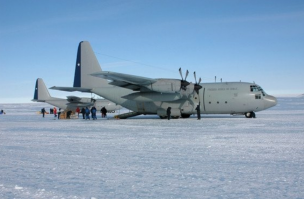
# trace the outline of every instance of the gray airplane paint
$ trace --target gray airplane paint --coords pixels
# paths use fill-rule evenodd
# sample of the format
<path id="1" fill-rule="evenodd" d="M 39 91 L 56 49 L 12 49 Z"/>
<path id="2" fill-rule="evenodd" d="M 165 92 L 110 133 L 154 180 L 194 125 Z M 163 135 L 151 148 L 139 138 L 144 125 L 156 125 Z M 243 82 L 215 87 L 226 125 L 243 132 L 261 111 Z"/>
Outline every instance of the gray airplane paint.
<path id="1" fill-rule="evenodd" d="M 175 79 L 154 79 L 119 73 L 102 71 L 100 66 L 89 43 L 84 41 L 79 44 L 81 57 L 80 64 L 76 62 L 76 68 L 81 66 L 81 84 L 80 88 L 62 87 L 52 87 L 52 89 L 68 91 L 81 91 L 95 93 L 128 109 L 143 114 L 157 114 L 162 117 L 166 117 L 166 109 L 171 106 L 171 115 L 175 117 L 187 117 L 192 114 L 196 113 L 195 107 L 200 104 L 201 114 L 246 114 L 261 111 L 276 105 L 277 101 L 275 97 L 266 94 L 261 87 L 254 83 L 238 82 L 210 83 L 206 83 L 196 84 L 190 83 L 182 89 L 181 80 Z M 199 86 L 199 96 L 194 88 Z M 113 81 L 109 82 L 104 79 Z"/>

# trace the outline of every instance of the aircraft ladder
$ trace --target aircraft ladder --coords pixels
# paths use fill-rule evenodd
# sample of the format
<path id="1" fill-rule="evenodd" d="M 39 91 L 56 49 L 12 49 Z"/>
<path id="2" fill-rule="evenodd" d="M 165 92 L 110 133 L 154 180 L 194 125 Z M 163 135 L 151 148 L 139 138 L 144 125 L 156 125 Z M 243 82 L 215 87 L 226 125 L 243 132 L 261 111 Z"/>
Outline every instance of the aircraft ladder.
<path id="1" fill-rule="evenodd" d="M 125 119 L 131 117 L 138 116 L 136 115 L 141 115 L 141 113 L 135 112 L 129 112 L 127 113 L 122 114 L 118 115 L 115 115 L 114 118 L 119 119 Z"/>

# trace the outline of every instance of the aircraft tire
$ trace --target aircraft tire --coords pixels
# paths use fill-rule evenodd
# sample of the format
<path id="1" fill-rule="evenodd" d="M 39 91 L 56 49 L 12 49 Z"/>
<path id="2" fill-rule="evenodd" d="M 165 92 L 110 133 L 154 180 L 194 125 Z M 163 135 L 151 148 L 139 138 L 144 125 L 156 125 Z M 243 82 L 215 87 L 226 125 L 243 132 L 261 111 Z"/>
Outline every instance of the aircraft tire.
<path id="1" fill-rule="evenodd" d="M 188 118 L 192 115 L 188 114 L 181 114 L 181 117 L 184 118 Z"/>
<path id="2" fill-rule="evenodd" d="M 168 117 L 166 116 L 159 116 L 161 120 L 162 119 L 166 119 Z"/>
<path id="3" fill-rule="evenodd" d="M 256 118 L 255 113 L 253 112 L 247 112 L 246 114 L 245 112 L 245 117 L 248 118 Z"/>
<path id="4" fill-rule="evenodd" d="M 252 118 L 252 112 L 247 112 L 246 114 L 245 112 L 245 117 L 248 118 Z"/>

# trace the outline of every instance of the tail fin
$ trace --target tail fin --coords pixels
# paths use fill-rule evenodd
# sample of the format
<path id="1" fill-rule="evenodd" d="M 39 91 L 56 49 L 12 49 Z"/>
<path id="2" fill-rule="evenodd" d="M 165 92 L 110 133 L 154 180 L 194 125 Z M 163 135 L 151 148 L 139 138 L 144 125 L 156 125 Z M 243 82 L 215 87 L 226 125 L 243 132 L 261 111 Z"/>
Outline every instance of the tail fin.
<path id="1" fill-rule="evenodd" d="M 34 93 L 34 97 L 32 101 L 41 102 L 45 102 L 43 101 L 47 100 L 51 99 L 51 97 L 45 84 L 43 80 L 44 79 L 38 78 L 36 81 L 35 89 Z"/>
<path id="2" fill-rule="evenodd" d="M 79 43 L 76 62 L 75 70 L 74 81 L 73 87 L 90 88 L 99 87 L 97 86 L 107 84 L 107 80 L 99 78 L 90 75 L 93 73 L 102 71 L 98 61 L 95 55 L 89 42 L 87 41 L 83 41 Z"/>

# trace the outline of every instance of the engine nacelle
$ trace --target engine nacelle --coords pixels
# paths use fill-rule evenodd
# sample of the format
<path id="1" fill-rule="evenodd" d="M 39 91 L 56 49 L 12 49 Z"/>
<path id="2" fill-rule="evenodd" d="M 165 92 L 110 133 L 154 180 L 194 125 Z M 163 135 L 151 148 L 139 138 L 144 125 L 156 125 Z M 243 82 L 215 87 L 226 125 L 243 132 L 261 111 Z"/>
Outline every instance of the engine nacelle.
<path id="1" fill-rule="evenodd" d="M 173 93 L 180 92 L 181 86 L 181 81 L 176 79 L 156 79 L 158 80 L 154 83 L 149 85 L 144 86 L 150 90 L 157 92 L 166 93 Z"/>

